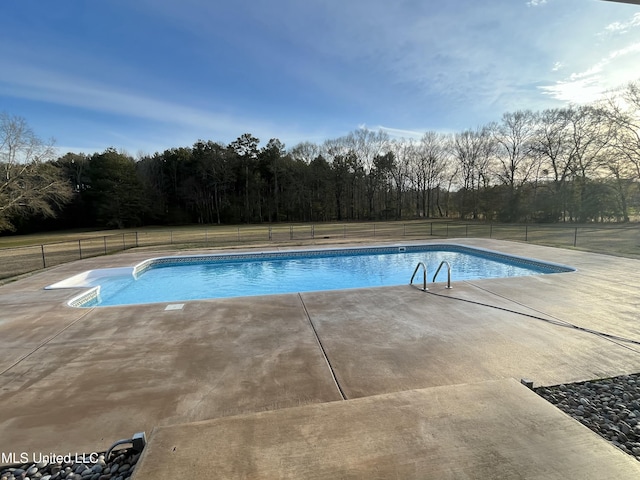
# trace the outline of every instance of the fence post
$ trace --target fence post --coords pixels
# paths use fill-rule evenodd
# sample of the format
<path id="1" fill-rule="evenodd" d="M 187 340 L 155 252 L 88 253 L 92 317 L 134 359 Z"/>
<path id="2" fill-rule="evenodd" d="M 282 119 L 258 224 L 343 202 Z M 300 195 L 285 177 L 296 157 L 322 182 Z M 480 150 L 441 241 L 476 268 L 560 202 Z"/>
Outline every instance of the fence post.
<path id="1" fill-rule="evenodd" d="M 41 245 L 41 249 L 43 265 L 43 268 L 46 268 L 46 260 L 45 256 L 44 245 Z"/>
<path id="2" fill-rule="evenodd" d="M 376 225 L 374 222 L 373 227 L 373 236 L 375 239 L 376 233 Z"/>
<path id="3" fill-rule="evenodd" d="M 525 225 L 525 242 L 528 242 L 528 225 Z"/>
<path id="4" fill-rule="evenodd" d="M 240 227 L 238 227 L 237 230 L 237 239 L 239 243 L 240 241 Z"/>
<path id="5" fill-rule="evenodd" d="M 430 236 L 433 236 L 433 222 L 430 222 Z"/>
<path id="6" fill-rule="evenodd" d="M 138 241 L 138 233 L 136 230 L 135 235 L 135 246 L 137 247 L 139 246 Z"/>
<path id="7" fill-rule="evenodd" d="M 492 228 L 493 226 L 491 222 L 490 224 L 490 234 L 489 236 L 491 240 L 492 237 Z"/>
<path id="8" fill-rule="evenodd" d="M 173 234 L 172 236 L 172 231 L 170 231 L 170 244 L 171 244 L 173 243 L 172 238 Z"/>
<path id="9" fill-rule="evenodd" d="M 573 248 L 574 247 L 576 247 L 577 243 L 577 239 L 578 227 L 575 227 L 574 236 Z"/>
<path id="10" fill-rule="evenodd" d="M 268 229 L 268 240 L 271 241 L 272 239 L 272 226 L 269 226 Z"/>
<path id="11" fill-rule="evenodd" d="M 293 240 L 294 236 L 293 225 L 291 225 L 290 228 L 290 240 Z"/>
<path id="12" fill-rule="evenodd" d="M 123 250 L 126 250 L 126 242 L 125 235 L 123 232 L 122 236 L 123 246 Z"/>
<path id="13" fill-rule="evenodd" d="M 465 224 L 465 237 L 468 237 L 468 224 Z"/>
<path id="14" fill-rule="evenodd" d="M 315 225 L 312 224 L 311 227 L 311 238 L 314 239 L 315 239 Z"/>
<path id="15" fill-rule="evenodd" d="M 82 259 L 82 254 L 81 243 L 81 239 L 78 239 L 79 256 L 80 259 Z"/>

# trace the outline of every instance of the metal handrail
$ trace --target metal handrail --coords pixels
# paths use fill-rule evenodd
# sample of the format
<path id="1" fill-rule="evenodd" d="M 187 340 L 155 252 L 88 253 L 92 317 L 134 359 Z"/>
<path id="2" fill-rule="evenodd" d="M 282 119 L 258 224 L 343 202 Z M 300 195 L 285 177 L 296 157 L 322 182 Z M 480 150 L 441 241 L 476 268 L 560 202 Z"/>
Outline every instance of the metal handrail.
<path id="1" fill-rule="evenodd" d="M 428 290 L 426 286 L 427 280 L 427 268 L 423 262 L 419 262 L 416 267 L 414 271 L 410 281 L 410 285 L 413 285 L 413 282 L 415 277 L 417 273 L 421 266 L 423 269 L 423 291 L 427 291 Z"/>
<path id="2" fill-rule="evenodd" d="M 434 283 L 438 274 L 440 271 L 443 265 L 447 265 L 447 289 L 451 289 L 451 267 L 448 261 L 442 261 L 436 271 L 435 275 L 433 276 L 432 283 Z"/>

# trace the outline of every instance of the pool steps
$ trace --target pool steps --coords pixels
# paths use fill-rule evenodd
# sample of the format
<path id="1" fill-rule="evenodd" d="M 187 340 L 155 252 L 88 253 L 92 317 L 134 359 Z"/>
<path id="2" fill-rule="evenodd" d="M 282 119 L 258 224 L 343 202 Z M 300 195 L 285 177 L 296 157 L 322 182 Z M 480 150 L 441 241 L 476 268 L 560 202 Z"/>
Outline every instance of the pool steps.
<path id="1" fill-rule="evenodd" d="M 411 277 L 410 284 L 411 285 L 413 285 L 413 282 L 416 275 L 421 267 L 422 267 L 423 275 L 423 286 L 422 291 L 427 291 L 428 290 L 426 285 L 427 281 L 427 269 L 426 265 L 422 262 L 418 262 L 414 271 Z"/>
<path id="2" fill-rule="evenodd" d="M 413 285 L 414 280 L 417 274 L 421 267 L 423 271 L 423 291 L 428 291 L 427 285 L 427 269 L 426 265 L 422 262 L 418 262 L 410 280 L 410 285 Z M 433 277 L 431 282 L 434 283 L 439 273 L 443 266 L 447 265 L 447 284 L 446 288 L 451 290 L 451 264 L 447 261 L 442 261 L 438 267 Z"/>
<path id="3" fill-rule="evenodd" d="M 441 262 L 436 271 L 431 282 L 434 283 L 442 267 L 445 265 L 447 266 L 447 289 L 451 289 L 451 266 L 449 262 L 445 260 Z"/>

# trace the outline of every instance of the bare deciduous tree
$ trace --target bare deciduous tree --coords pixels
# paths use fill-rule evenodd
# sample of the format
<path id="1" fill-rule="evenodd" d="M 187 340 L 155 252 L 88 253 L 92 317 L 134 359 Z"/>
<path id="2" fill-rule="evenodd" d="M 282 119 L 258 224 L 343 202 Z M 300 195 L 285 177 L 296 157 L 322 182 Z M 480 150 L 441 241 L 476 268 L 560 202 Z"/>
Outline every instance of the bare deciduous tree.
<path id="1" fill-rule="evenodd" d="M 531 154 L 531 142 L 535 131 L 534 116 L 531 111 L 518 111 L 511 113 L 504 113 L 501 123 L 494 126 L 494 137 L 497 145 L 496 156 L 498 161 L 496 174 L 502 184 L 508 187 L 509 194 L 508 203 L 509 207 L 506 211 L 506 220 L 513 221 L 519 220 L 520 214 L 520 189 L 529 179 L 536 170 L 536 162 L 537 156 Z"/>
<path id="2" fill-rule="evenodd" d="M 481 185 L 486 188 L 489 184 L 489 165 L 494 149 L 493 140 L 488 127 L 472 130 L 467 130 L 454 135 L 451 146 L 453 156 L 457 164 L 457 173 L 461 184 L 460 207 L 460 215 L 463 219 L 469 212 L 475 220 L 479 215 L 479 193 Z"/>
<path id="3" fill-rule="evenodd" d="M 308 165 L 314 160 L 321 154 L 321 150 L 320 146 L 316 144 L 311 142 L 306 141 L 297 144 L 292 148 L 290 149 L 289 154 L 291 158 L 297 161 L 301 161 Z"/>
<path id="4" fill-rule="evenodd" d="M 636 180 L 640 180 L 640 82 L 629 83 L 624 90 L 620 94 L 613 98 L 609 99 L 606 106 L 603 111 L 610 121 L 617 127 L 615 131 L 615 138 L 610 145 L 617 153 L 625 159 L 634 170 Z"/>
<path id="5" fill-rule="evenodd" d="M 43 142 L 31 129 L 24 118 L 0 113 L 0 167 L 3 175 L 0 181 L 0 230 L 14 230 L 14 222 L 17 218 L 38 215 L 51 218 L 56 215 L 56 208 L 69 201 L 73 193 L 70 183 L 62 177 L 58 168 L 51 163 L 55 153 L 52 144 Z"/>
<path id="6" fill-rule="evenodd" d="M 417 151 L 413 158 L 412 167 L 412 177 L 417 196 L 417 211 L 420 216 L 431 217 L 433 208 L 432 195 L 434 189 L 439 189 L 443 179 L 443 174 L 446 168 L 447 150 L 447 139 L 445 135 L 432 131 L 428 131 L 423 136 L 420 142 L 417 146 Z"/>

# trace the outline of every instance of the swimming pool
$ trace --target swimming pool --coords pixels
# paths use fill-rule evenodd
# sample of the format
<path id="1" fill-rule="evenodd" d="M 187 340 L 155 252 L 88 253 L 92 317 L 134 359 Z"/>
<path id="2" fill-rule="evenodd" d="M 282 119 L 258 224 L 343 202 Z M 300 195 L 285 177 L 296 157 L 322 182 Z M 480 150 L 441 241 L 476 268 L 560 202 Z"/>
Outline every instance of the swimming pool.
<path id="1" fill-rule="evenodd" d="M 571 267 L 507 255 L 492 251 L 451 244 L 431 244 L 386 247 L 352 248 L 235 254 L 219 254 L 147 259 L 134 267 L 92 270 L 46 288 L 72 288 L 84 287 L 90 289 L 68 302 L 71 306 L 89 307 L 187 301 L 191 300 L 343 289 L 388 286 L 408 284 L 416 265 L 421 261 L 426 266 L 430 281 L 441 262 L 446 261 L 450 264 L 452 281 L 486 278 L 509 277 L 574 271 Z M 446 280 L 446 270 L 438 278 L 439 282 Z"/>

